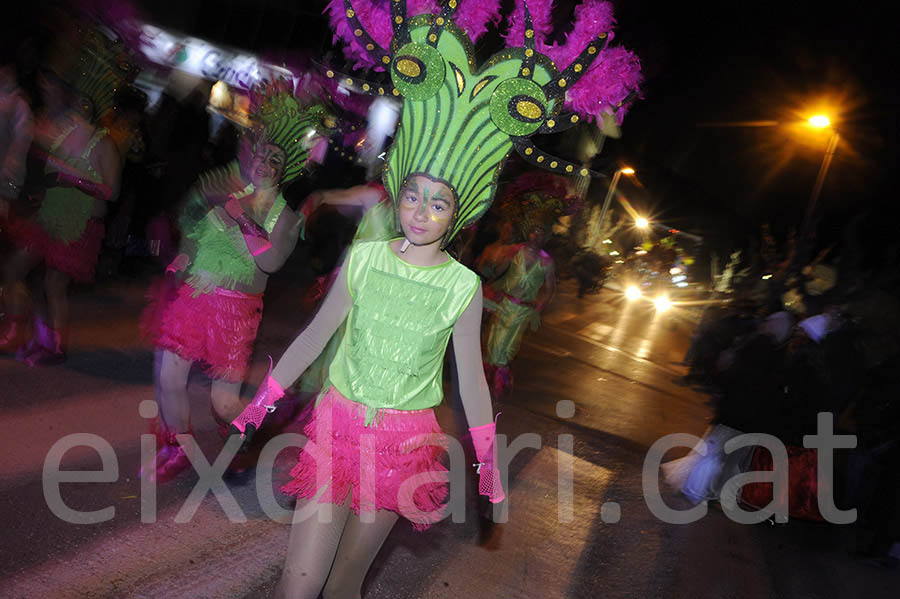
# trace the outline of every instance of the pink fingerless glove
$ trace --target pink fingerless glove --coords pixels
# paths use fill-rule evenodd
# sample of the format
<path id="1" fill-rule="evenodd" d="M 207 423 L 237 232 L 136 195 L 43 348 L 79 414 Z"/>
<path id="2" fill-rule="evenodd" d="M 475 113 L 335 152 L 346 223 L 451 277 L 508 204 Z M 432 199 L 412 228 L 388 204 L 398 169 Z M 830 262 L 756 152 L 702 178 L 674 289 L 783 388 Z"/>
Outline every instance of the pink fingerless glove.
<path id="1" fill-rule="evenodd" d="M 259 429 L 266 415 L 274 412 L 276 408 L 275 403 L 285 395 L 285 391 L 281 386 L 271 375 L 271 368 L 269 373 L 262 382 L 252 402 L 246 406 L 242 413 L 231 423 L 232 433 L 238 433 L 249 442 L 254 433 Z"/>
<path id="2" fill-rule="evenodd" d="M 496 421 L 489 424 L 469 429 L 477 457 L 480 463 L 478 471 L 479 475 L 479 493 L 488 497 L 491 503 L 498 503 L 504 500 L 505 496 L 502 486 L 498 464 L 498 455 L 496 441 Z"/>
<path id="3" fill-rule="evenodd" d="M 190 257 L 186 254 L 182 253 L 177 256 L 166 268 L 166 273 L 175 273 L 183 271 L 186 269 L 190 262 Z"/>

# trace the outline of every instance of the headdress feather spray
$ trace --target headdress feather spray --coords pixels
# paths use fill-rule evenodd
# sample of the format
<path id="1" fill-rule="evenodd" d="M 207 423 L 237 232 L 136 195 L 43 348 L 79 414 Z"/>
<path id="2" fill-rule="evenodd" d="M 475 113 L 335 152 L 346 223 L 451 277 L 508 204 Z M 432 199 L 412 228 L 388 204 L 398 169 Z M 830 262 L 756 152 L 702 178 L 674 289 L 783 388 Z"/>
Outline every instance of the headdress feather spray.
<path id="1" fill-rule="evenodd" d="M 111 40 L 90 24 L 84 24 L 79 27 L 75 40 L 79 47 L 68 49 L 75 52 L 73 58 L 64 56 L 67 46 L 64 41 L 51 61 L 50 68 L 57 70 L 58 74 L 78 92 L 91 101 L 89 118 L 94 122 L 114 106 L 116 92 L 134 80 L 139 70 L 132 56 L 120 39 Z"/>
<path id="2" fill-rule="evenodd" d="M 508 41 L 523 44 L 500 51 L 481 66 L 476 67 L 470 36 L 476 38 L 499 18 L 499 1 L 447 0 L 439 9 L 432 0 L 331 0 L 327 9 L 337 38 L 347 42 L 345 52 L 356 64 L 389 71 L 392 85 L 373 83 L 342 75 L 342 84 L 365 93 L 403 98 L 402 119 L 386 162 L 384 182 L 395 201 L 409 175 L 426 174 L 447 184 L 457 197 L 457 213 L 443 241 L 444 247 L 460 229 L 473 223 L 485 213 L 493 198 L 500 169 L 512 149 L 532 165 L 561 174 L 597 175 L 579 165 L 544 153 L 529 140 L 532 135 L 567 130 L 583 117 L 590 120 L 614 113 L 618 121 L 636 94 L 640 78 L 639 63 L 631 53 L 607 49 L 613 23 L 611 4 L 598 0 L 586 0 L 576 10 L 576 23 L 565 44 L 551 47 L 544 42 L 551 29 L 552 0 L 518 1 L 509 21 Z M 562 114 L 564 104 L 577 112 Z M 533 4 L 536 10 L 534 19 L 529 11 Z M 561 71 L 556 63 L 567 63 Z"/>
<path id="3" fill-rule="evenodd" d="M 254 87 L 251 91 L 252 120 L 257 130 L 257 143 L 270 143 L 282 149 L 287 154 L 281 182 L 288 183 L 297 177 L 308 166 L 311 148 L 323 141 L 324 134 L 333 126 L 333 119 L 322 105 L 314 104 L 307 106 L 301 104 L 293 94 L 290 83 L 283 79 L 271 82 L 265 82 Z"/>

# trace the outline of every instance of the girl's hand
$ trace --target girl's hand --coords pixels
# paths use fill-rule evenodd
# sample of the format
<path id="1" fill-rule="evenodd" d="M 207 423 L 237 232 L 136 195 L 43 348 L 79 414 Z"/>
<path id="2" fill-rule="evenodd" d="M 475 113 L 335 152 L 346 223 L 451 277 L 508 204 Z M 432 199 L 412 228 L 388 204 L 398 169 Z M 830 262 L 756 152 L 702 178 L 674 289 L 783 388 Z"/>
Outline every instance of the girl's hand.
<path id="1" fill-rule="evenodd" d="M 185 253 L 181 253 L 169 264 L 166 270 L 167 273 L 176 273 L 184 271 L 190 263 L 190 257 Z"/>

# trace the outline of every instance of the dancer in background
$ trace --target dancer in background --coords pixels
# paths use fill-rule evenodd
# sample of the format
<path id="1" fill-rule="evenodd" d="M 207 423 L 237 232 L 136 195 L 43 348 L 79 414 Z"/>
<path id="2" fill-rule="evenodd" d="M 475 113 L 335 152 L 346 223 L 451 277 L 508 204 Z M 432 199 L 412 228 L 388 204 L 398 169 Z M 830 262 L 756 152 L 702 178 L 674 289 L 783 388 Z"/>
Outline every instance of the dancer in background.
<path id="1" fill-rule="evenodd" d="M 110 203 L 117 199 L 121 168 L 120 157 L 106 129 L 97 127 L 101 117 L 114 108 L 116 89 L 133 79 L 137 71 L 120 41 L 112 41 L 95 29 L 83 24 L 76 32 L 72 48 L 62 43 L 51 66 L 60 74 L 61 82 L 50 72 L 44 78 L 51 108 L 58 104 L 57 94 L 64 97 L 70 108 L 62 113 L 47 112 L 48 119 L 39 119 L 36 128 L 34 151 L 46 162 L 43 196 L 36 214 L 29 218 L 13 218 L 10 222 L 10 235 L 18 249 L 7 262 L 4 273 L 9 319 L 18 326 L 20 333 L 3 340 L 7 351 L 17 350 L 17 358 L 30 366 L 56 364 L 65 360 L 66 334 L 69 317 L 67 293 L 70 282 L 91 283 L 104 233 L 103 219 Z M 33 333 L 27 345 L 25 328 L 28 318 L 28 296 L 24 283 L 28 274 L 43 262 L 46 266 L 42 293 L 33 298 Z"/>
<path id="2" fill-rule="evenodd" d="M 441 518 L 447 493 L 446 468 L 441 465 L 440 431 L 432 409 L 442 401 L 442 365 L 447 344 L 452 335 L 461 395 L 479 463 L 480 491 L 497 503 L 504 498 L 496 453 L 495 424 L 481 360 L 480 335 L 482 300 L 479 277 L 442 250 L 461 229 L 479 220 L 491 203 L 500 169 L 514 144 L 521 154 L 551 169 L 574 173 L 577 166 L 541 152 L 527 140 L 561 107 L 563 89 L 573 91 L 599 52 L 597 46 L 572 48 L 581 66 L 559 73 L 551 61 L 534 50 L 545 34 L 536 35 L 526 12 L 515 12 L 514 44 L 524 43 L 525 49 L 498 54 L 483 71 L 474 71 L 471 40 L 451 19 L 478 36 L 498 11 L 499 3 L 447 2 L 439 15 L 407 18 L 405 2 L 331 2 L 332 27 L 350 44 L 350 53 L 363 64 L 389 69 L 392 86 L 374 84 L 341 75 L 341 80 L 362 91 L 403 97 L 401 124 L 387 157 L 384 183 L 396 207 L 402 236 L 389 241 L 361 242 L 352 247 L 318 314 L 286 351 L 243 414 L 233 422 L 234 430 L 248 441 L 292 384 L 316 357 L 344 320 L 346 328 L 328 373 L 328 384 L 310 413 L 304 429 L 308 439 L 284 491 L 298 498 L 283 576 L 276 594 L 280 597 L 360 597 L 365 574 L 390 531 L 401 515 L 421 529 Z M 586 24 L 589 40 L 608 39 L 608 22 Z M 303 516 L 314 503 L 330 503 L 330 519 Z M 369 22 L 392 23 L 392 32 L 379 27 L 377 41 L 366 31 L 357 14 Z M 605 81 L 621 82 L 614 64 Z M 550 23 L 549 6 L 543 6 L 542 23 Z M 576 24 L 577 39 L 587 33 Z"/>
<path id="3" fill-rule="evenodd" d="M 510 365 L 518 352 L 526 329 L 538 330 L 540 323 L 540 314 L 553 296 L 556 284 L 553 258 L 542 249 L 557 219 L 573 212 L 573 198 L 566 182 L 562 177 L 542 172 L 531 172 L 521 175 L 504 189 L 500 202 L 501 215 L 516 227 L 521 242 L 493 249 L 490 257 L 480 262 L 491 294 L 486 293 L 485 309 L 492 313 L 486 328 L 484 366 L 494 401 L 499 401 L 510 392 L 512 384 Z"/>
<path id="4" fill-rule="evenodd" d="M 328 145 L 320 134 L 325 115 L 321 106 L 301 106 L 295 99 L 288 84 L 282 81 L 258 87 L 253 94 L 255 128 L 245 137 L 239 160 L 203 176 L 191 192 L 181 220 L 184 236 L 181 252 L 166 270 L 174 286 L 147 309 L 142 324 L 145 337 L 156 347 L 156 395 L 161 415 L 157 431 L 159 451 L 153 463 L 142 466 L 141 476 L 162 482 L 171 479 L 191 465 L 188 457 L 175 435 L 191 432 L 187 383 L 192 364 L 201 363 L 212 380 L 211 395 L 212 409 L 222 428 L 244 409 L 239 396 L 262 315 L 263 297 L 269 275 L 279 270 L 293 250 L 306 220 L 304 214 L 288 208 L 281 189 L 302 173 L 314 153 Z"/>
<path id="5" fill-rule="evenodd" d="M 0 227 L 7 217 L 11 203 L 18 198 L 25 181 L 27 154 L 33 135 L 33 120 L 31 110 L 24 94 L 19 88 L 14 63 L 0 65 Z"/>

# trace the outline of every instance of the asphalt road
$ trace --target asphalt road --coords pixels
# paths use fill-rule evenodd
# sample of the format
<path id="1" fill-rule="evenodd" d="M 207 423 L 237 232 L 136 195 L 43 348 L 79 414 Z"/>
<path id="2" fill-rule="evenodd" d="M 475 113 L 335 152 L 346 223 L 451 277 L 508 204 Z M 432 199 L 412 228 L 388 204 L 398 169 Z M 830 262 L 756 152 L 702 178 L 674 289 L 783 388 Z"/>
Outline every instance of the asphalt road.
<path id="1" fill-rule="evenodd" d="M 612 290 L 578 300 L 564 283 L 538 332 L 528 335 L 516 364 L 514 394 L 502 407 L 500 427 L 511 443 L 532 441 L 511 459 L 506 520 L 493 547 L 479 546 L 474 502 L 469 496 L 465 522 L 444 521 L 421 534 L 402 522 L 392 532 L 366 581 L 366 599 L 443 598 L 773 598 L 896 597 L 900 573 L 873 569 L 849 559 L 854 528 L 793 521 L 784 526 L 735 524 L 714 506 L 696 523 L 681 526 L 661 523 L 646 506 L 640 473 L 649 446 L 668 433 L 702 434 L 711 416 L 704 396 L 675 383 L 697 310 L 680 308 L 659 317 L 643 306 L 624 304 Z M 244 522 L 234 522 L 211 493 L 194 503 L 189 497 L 199 477 L 193 472 L 157 490 L 155 511 L 135 475 L 147 422 L 139 410 L 141 402 L 153 399 L 151 351 L 138 340 L 137 325 L 147 278 L 130 278 L 75 291 L 69 360 L 64 365 L 32 371 L 8 357 L 0 357 L 0 548 L 0 598 L 255 598 L 268 596 L 279 576 L 289 530 L 273 513 L 290 503 L 270 490 L 286 478 L 292 451 L 283 452 L 275 463 L 271 481 L 236 480 L 219 489 L 231 493 Z M 106 482 L 60 484 L 60 498 L 71 509 L 86 511 L 114 507 L 114 516 L 99 524 L 72 524 L 61 520 L 49 507 L 54 485 L 46 485 L 54 445 L 73 433 L 90 433 L 106 441 L 114 454 Z M 266 372 L 268 352 L 277 356 L 303 324 L 298 288 L 289 272 L 273 281 L 246 395 Z M 192 418 L 198 441 L 211 462 L 221 447 L 208 406 L 208 381 L 199 371 L 191 377 Z M 76 446 L 62 456 L 62 469 L 99 470 L 102 465 L 96 450 Z M 452 411 L 445 405 L 438 409 L 439 420 L 449 432 L 456 426 Z M 676 493 L 662 489 L 668 505 L 683 510 L 691 505 Z M 561 467 L 574 473 L 570 503 L 566 485 L 558 482 Z"/>

